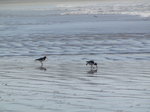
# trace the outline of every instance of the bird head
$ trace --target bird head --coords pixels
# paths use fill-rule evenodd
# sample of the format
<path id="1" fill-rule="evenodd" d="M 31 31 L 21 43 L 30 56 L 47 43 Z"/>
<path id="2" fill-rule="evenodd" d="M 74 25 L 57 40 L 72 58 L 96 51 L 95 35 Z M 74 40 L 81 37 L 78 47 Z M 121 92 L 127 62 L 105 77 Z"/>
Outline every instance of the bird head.
<path id="1" fill-rule="evenodd" d="M 97 69 L 97 65 L 99 64 L 95 63 L 94 64 L 96 67 Z"/>
<path id="2" fill-rule="evenodd" d="M 45 60 L 49 59 L 47 57 L 47 56 L 44 56 Z"/>

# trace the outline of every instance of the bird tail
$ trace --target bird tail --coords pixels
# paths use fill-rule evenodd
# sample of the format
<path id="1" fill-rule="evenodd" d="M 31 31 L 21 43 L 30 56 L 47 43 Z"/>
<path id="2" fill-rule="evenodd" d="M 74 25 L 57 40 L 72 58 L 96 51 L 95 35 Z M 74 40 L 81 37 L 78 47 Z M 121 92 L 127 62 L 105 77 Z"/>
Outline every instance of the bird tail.
<path id="1" fill-rule="evenodd" d="M 86 67 L 88 65 L 88 61 L 86 61 Z"/>
<path id="2" fill-rule="evenodd" d="M 38 59 L 33 60 L 36 61 L 38 61 Z"/>

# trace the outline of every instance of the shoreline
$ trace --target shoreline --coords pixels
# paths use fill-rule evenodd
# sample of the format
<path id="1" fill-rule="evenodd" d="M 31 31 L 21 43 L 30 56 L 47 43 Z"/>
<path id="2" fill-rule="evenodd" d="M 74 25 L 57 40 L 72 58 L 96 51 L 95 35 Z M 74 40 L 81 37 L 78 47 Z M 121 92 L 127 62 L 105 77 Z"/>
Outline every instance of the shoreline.
<path id="1" fill-rule="evenodd" d="M 25 13 L 22 14 L 22 13 L 18 15 L 14 14 L 14 16 L 10 16 L 9 14 L 4 15 L 0 18 L 3 22 L 0 22 L 1 25 L 0 30 L 3 31 L 0 35 L 1 36 L 16 36 L 20 35 L 25 36 L 37 34 L 42 35 L 40 34 L 49 35 L 68 35 L 87 34 L 121 34 L 125 33 L 130 34 L 134 33 L 149 34 L 150 22 L 150 18 L 143 18 L 139 16 L 127 15 L 56 15 L 48 15 L 45 13 L 41 15 L 37 13 L 34 17 L 34 13 L 32 16 L 32 11 L 29 15 Z M 4 17 L 6 16 L 9 15 L 6 20 Z M 7 26 L 3 24 L 7 21 Z M 12 23 L 17 22 L 17 25 Z M 25 21 L 27 22 L 25 24 L 24 20 Z"/>

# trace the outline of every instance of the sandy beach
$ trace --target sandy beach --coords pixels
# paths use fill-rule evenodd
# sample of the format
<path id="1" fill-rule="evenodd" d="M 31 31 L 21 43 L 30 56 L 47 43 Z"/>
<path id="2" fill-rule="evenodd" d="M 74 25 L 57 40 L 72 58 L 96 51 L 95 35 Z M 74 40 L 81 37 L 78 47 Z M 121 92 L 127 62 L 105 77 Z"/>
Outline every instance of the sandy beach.
<path id="1" fill-rule="evenodd" d="M 149 1 L 145 0 L 113 1 L 114 0 L 102 1 L 95 0 L 94 2 L 88 1 L 59 1 L 47 0 L 36 2 L 33 0 L 31 2 L 14 0 L 10 2 L 7 0 L 5 1 L 0 1 L 0 112 L 82 112 L 150 112 L 150 64 L 150 18 Z M 95 68 L 91 70 L 90 66 L 86 66 L 86 61 L 93 60 L 98 63 L 98 69 Z M 44 67 L 40 67 L 40 62 L 36 62 L 35 59 L 43 56 L 47 56 L 48 58 L 44 63 Z"/>
<path id="2" fill-rule="evenodd" d="M 150 93 L 149 84 L 149 75 L 150 69 L 148 65 L 150 64 L 149 61 L 137 60 L 133 61 L 129 60 L 124 61 L 120 60 L 115 61 L 111 60 L 107 61 L 108 55 L 103 55 L 103 60 L 97 55 L 89 56 L 95 58 L 99 57 L 99 60 L 97 59 L 99 66 L 98 71 L 91 71 L 90 68 L 85 66 L 85 61 L 81 60 L 86 56 L 48 56 L 49 58 L 44 64 L 43 68 L 39 67 L 40 63 L 34 62 L 34 58 L 29 57 L 25 57 L 1 58 L 0 75 L 1 78 L 0 83 L 1 92 L 0 99 L 0 112 L 26 112 L 26 110 L 42 112 L 47 112 L 51 111 L 60 112 L 60 111 L 67 112 L 96 112 L 100 111 L 109 112 L 148 112 L 150 108 L 149 98 L 149 91 Z"/>

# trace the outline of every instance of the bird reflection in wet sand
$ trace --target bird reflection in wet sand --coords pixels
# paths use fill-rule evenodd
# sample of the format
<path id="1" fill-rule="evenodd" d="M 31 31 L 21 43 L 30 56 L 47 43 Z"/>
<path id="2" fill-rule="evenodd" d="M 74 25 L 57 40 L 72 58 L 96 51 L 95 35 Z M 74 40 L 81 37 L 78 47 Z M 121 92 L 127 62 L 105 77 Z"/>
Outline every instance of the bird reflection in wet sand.
<path id="1" fill-rule="evenodd" d="M 42 67 L 38 67 L 37 69 L 45 71 L 47 70 L 47 68 L 40 66 Z"/>
<path id="2" fill-rule="evenodd" d="M 92 74 L 97 73 L 97 69 L 92 69 L 89 71 L 87 71 L 88 74 Z"/>

